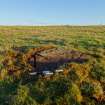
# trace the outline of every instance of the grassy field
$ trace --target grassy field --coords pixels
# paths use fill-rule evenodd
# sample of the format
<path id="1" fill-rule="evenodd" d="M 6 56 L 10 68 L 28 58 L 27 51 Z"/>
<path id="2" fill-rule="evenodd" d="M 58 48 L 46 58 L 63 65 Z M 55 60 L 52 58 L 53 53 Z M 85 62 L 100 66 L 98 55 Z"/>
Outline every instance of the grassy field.
<path id="1" fill-rule="evenodd" d="M 0 79 L 0 105 L 105 105 L 105 26 L 35 26 L 0 26 L 0 60 L 1 64 Z M 52 77 L 50 79 L 41 77 L 30 79 L 24 73 L 21 77 L 17 78 L 16 76 L 12 75 L 8 75 L 7 71 L 9 66 L 5 67 L 2 63 L 5 59 L 9 57 L 4 54 L 4 53 L 8 51 L 14 52 L 13 48 L 17 47 L 22 49 L 23 50 L 30 50 L 31 48 L 35 48 L 43 46 L 47 46 L 49 45 L 53 45 L 57 47 L 57 48 L 61 48 L 65 50 L 70 50 L 83 53 L 88 55 L 88 61 L 83 63 L 74 62 L 70 62 L 67 66 L 63 65 L 63 69 L 65 69 L 69 72 L 61 74 L 56 74 Z M 17 66 L 17 69 L 21 65 L 20 61 L 18 66 L 14 64 L 13 60 L 11 59 L 13 65 Z M 27 66 L 22 68 L 20 68 L 26 71 L 27 70 Z M 77 56 L 75 52 L 73 56 L 73 58 Z M 10 52 L 10 57 L 12 56 Z M 25 82 L 23 81 L 27 81 L 27 83 Z"/>

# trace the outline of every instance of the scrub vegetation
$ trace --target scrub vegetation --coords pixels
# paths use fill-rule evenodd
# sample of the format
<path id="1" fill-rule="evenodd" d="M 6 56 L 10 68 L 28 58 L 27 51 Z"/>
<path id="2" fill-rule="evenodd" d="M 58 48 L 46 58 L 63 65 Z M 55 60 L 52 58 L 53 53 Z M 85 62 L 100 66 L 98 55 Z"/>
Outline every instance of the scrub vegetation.
<path id="1" fill-rule="evenodd" d="M 0 26 L 0 105 L 105 105 L 105 26 Z M 44 75 L 38 72 L 42 72 L 45 70 L 49 71 L 53 73 L 52 75 Z M 35 66 L 35 62 L 33 58 L 33 54 L 37 57 L 36 62 L 37 67 Z M 34 72 L 33 71 L 38 73 L 35 75 L 30 75 L 30 72 Z M 63 72 L 56 72 L 57 69 Z M 36 51 L 38 54 L 36 55 Z"/>

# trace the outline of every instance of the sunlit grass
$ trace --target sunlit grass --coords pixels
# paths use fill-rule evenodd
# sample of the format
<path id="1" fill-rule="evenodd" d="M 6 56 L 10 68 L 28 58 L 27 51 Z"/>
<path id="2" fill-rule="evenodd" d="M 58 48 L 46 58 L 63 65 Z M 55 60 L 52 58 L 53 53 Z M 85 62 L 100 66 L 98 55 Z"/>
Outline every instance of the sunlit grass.
<path id="1" fill-rule="evenodd" d="M 29 105 L 30 102 L 31 104 L 32 105 L 41 105 L 39 104 L 48 105 L 52 105 L 50 104 L 59 105 L 103 105 L 105 104 L 104 100 L 105 96 L 104 92 L 105 90 L 105 26 L 50 26 L 14 26 L 8 27 L 10 26 L 3 26 L 5 27 L 0 26 L 0 81 L 0 91 L 3 91 L 2 92 L 0 96 L 0 104 L 5 105 L 5 101 L 10 100 L 12 96 L 13 97 L 9 104 L 10 105 L 17 105 L 21 103 L 23 104 L 21 105 Z M 77 58 L 77 61 L 84 53 L 84 57 L 87 57 L 88 61 L 81 63 L 79 62 L 75 62 L 71 61 L 70 63 L 62 65 L 59 69 L 63 69 L 67 70 L 66 73 L 62 74 L 54 74 L 52 78 L 50 79 L 43 78 L 39 77 L 32 80 L 27 80 L 27 72 L 28 68 L 27 64 L 22 57 L 24 53 L 19 54 L 12 49 L 16 48 L 20 48 L 24 50 L 42 46 L 46 46 L 49 45 L 54 45 L 58 48 L 62 48 L 64 50 L 68 50 L 75 51 L 72 55 L 68 55 L 73 59 L 73 58 Z M 7 72 L 9 68 L 16 69 L 14 70 L 20 69 L 23 74 L 24 71 L 24 73 L 21 77 L 19 73 L 9 77 Z M 5 62 L 5 66 L 6 64 L 8 65 L 4 67 L 1 62 L 5 59 L 9 62 Z M 15 54 L 16 52 L 17 54 L 17 58 L 13 58 Z M 5 53 L 8 51 L 7 56 Z M 16 79 L 16 81 L 13 80 Z"/>

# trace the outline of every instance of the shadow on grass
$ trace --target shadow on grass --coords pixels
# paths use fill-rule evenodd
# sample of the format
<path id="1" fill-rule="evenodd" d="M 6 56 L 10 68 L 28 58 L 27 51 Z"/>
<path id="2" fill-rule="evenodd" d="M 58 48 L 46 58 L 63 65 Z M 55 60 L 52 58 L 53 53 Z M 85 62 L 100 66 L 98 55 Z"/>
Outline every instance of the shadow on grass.
<path id="1" fill-rule="evenodd" d="M 66 45 L 65 44 L 65 40 L 63 39 L 49 40 L 51 39 L 47 40 L 40 39 L 40 36 L 37 35 L 36 37 L 36 35 L 28 38 L 19 38 L 19 39 L 28 43 L 30 41 L 40 44 L 52 44 L 62 46 Z"/>
<path id="2" fill-rule="evenodd" d="M 59 50 L 57 49 L 52 51 L 51 50 L 48 54 L 46 51 L 46 55 L 47 59 L 46 59 L 42 57 L 37 57 L 36 60 L 37 58 L 36 66 L 37 64 L 36 68 L 37 69 L 33 69 L 33 71 L 37 70 L 38 71 L 42 71 L 46 70 L 53 71 L 63 66 L 64 67 L 67 63 L 71 63 L 73 62 L 82 64 L 83 63 L 87 62 L 88 60 L 88 58 L 87 57 L 83 57 L 84 55 L 80 52 L 76 51 L 68 51 L 60 50 L 60 54 L 62 52 L 61 56 L 59 53 Z M 31 46 L 23 46 L 18 48 L 13 48 L 14 50 L 18 50 L 18 51 L 27 53 L 28 50 L 35 47 Z M 34 60 L 31 61 L 31 60 L 27 62 L 29 64 L 34 68 L 34 64 Z M 83 56 L 81 56 L 82 54 Z M 55 53 L 52 53 L 53 52 Z"/>
<path id="3" fill-rule="evenodd" d="M 91 42 L 93 41 L 90 42 L 86 40 L 87 41 L 83 40 L 79 40 L 81 41 L 78 41 L 78 45 L 83 47 L 84 48 L 88 49 L 91 48 L 96 49 L 101 48 L 105 48 L 105 44 L 99 44 L 95 41 Z"/>
<path id="4" fill-rule="evenodd" d="M 69 63 L 75 62 L 76 63 L 80 63 L 80 64 L 84 63 L 88 61 L 87 59 L 77 58 L 63 58 L 57 57 L 59 58 L 54 57 L 56 58 L 52 58 L 45 62 L 43 61 L 38 61 L 37 64 L 37 70 L 40 71 L 46 70 L 51 71 L 53 71 L 60 68 L 61 67 L 67 67 L 65 66 Z"/>

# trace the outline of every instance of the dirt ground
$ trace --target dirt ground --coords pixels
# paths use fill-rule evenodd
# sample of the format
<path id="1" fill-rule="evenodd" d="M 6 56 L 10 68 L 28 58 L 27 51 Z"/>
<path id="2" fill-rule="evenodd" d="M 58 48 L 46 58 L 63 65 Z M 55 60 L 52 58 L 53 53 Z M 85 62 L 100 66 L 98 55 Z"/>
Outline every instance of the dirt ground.
<path id="1" fill-rule="evenodd" d="M 36 59 L 36 69 L 32 69 L 35 71 L 37 70 L 38 71 L 45 71 L 43 70 L 53 71 L 59 68 L 65 64 L 73 62 L 78 63 L 84 63 L 88 61 L 88 56 L 90 56 L 86 54 L 78 51 L 70 50 L 57 49 L 55 50 L 56 49 L 52 50 L 44 51 L 40 53 L 43 57 L 37 56 Z M 34 62 L 31 62 L 32 65 Z"/>

